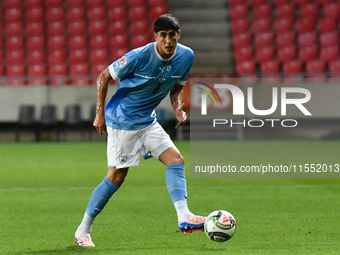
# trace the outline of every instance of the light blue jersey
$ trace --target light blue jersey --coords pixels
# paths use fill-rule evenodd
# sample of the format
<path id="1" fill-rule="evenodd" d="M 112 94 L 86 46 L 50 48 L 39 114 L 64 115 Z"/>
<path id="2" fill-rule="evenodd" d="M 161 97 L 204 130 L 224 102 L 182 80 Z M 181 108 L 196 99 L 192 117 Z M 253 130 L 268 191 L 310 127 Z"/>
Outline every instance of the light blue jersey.
<path id="1" fill-rule="evenodd" d="M 161 57 L 157 50 L 156 42 L 154 42 L 133 50 L 129 52 L 109 66 L 109 70 L 111 75 L 114 80 L 120 79 L 117 91 L 107 104 L 105 109 L 106 125 L 114 129 L 131 130 L 138 130 L 146 127 L 156 122 L 156 118 L 155 109 L 166 96 L 175 84 L 185 85 L 192 66 L 194 55 L 193 51 L 189 48 L 178 43 L 174 54 L 168 59 Z"/>

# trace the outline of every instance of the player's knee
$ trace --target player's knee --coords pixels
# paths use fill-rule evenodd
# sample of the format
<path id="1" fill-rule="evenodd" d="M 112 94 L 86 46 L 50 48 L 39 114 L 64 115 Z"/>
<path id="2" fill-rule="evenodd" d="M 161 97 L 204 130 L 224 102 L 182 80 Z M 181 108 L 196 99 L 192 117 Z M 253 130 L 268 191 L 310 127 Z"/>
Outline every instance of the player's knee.
<path id="1" fill-rule="evenodd" d="M 177 163 L 176 161 L 176 163 L 185 164 L 185 162 L 184 158 L 180 153 L 176 158 Z"/>
<path id="2" fill-rule="evenodd" d="M 112 182 L 118 186 L 121 186 L 124 181 L 128 171 L 128 168 L 117 169 L 115 168 L 109 168 L 108 171 L 107 178 Z"/>

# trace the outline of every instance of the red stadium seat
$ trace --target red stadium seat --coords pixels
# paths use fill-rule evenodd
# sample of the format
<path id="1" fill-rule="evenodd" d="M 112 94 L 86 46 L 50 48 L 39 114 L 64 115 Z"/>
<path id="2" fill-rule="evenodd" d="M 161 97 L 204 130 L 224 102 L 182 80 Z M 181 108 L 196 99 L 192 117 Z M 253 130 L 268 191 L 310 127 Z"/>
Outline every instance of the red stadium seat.
<path id="1" fill-rule="evenodd" d="M 15 64 L 13 65 L 7 65 L 7 75 L 10 76 L 15 76 L 13 77 L 7 77 L 7 85 L 25 85 L 25 76 L 24 78 L 25 73 L 25 69 L 24 65 L 20 64 Z"/>
<path id="2" fill-rule="evenodd" d="M 132 21 L 130 24 L 131 32 L 134 33 L 140 34 L 147 33 L 149 28 L 149 24 L 148 24 L 147 20 L 141 20 L 139 21 Z"/>
<path id="3" fill-rule="evenodd" d="M 131 37 L 131 47 L 134 48 L 140 47 L 145 45 L 146 44 L 150 42 L 150 38 L 148 34 L 146 33 L 144 34 L 133 34 Z"/>
<path id="4" fill-rule="evenodd" d="M 286 3 L 288 4 L 279 5 L 276 9 L 276 17 L 279 18 L 293 18 L 295 15 L 296 8 L 294 3 Z"/>
<path id="5" fill-rule="evenodd" d="M 312 32 L 307 32 L 299 34 L 298 37 L 298 42 L 301 48 L 302 47 L 308 46 L 310 45 L 317 44 L 318 42 L 318 35 L 316 31 L 310 31 Z"/>
<path id="6" fill-rule="evenodd" d="M 252 74 L 256 73 L 256 65 L 255 61 L 251 60 L 246 60 L 248 61 L 242 61 L 237 63 L 236 68 L 236 72 L 240 75 Z"/>
<path id="7" fill-rule="evenodd" d="M 32 65 L 29 65 L 28 68 L 27 74 L 29 75 L 28 80 L 28 85 L 45 85 L 47 84 L 46 73 L 46 65 L 44 64 L 36 64 Z"/>
<path id="8" fill-rule="evenodd" d="M 318 30 L 322 33 L 332 31 L 337 29 L 337 23 L 335 19 L 333 19 L 326 17 L 322 17 L 321 19 L 320 17 L 317 23 Z"/>
<path id="9" fill-rule="evenodd" d="M 106 18 L 106 11 L 104 6 L 95 6 L 97 7 L 92 7 L 88 8 L 88 14 L 87 16 L 90 21 L 93 20 L 105 20 Z"/>
<path id="10" fill-rule="evenodd" d="M 127 1 L 129 6 L 132 7 L 142 5 L 146 5 L 146 0 L 129 0 Z"/>
<path id="11" fill-rule="evenodd" d="M 273 10 L 272 11 L 272 6 L 270 4 L 266 3 L 267 4 L 263 4 L 256 6 L 253 7 L 253 14 L 255 18 L 255 19 L 264 18 L 266 17 L 271 18 Z"/>
<path id="12" fill-rule="evenodd" d="M 125 6 L 126 2 L 125 4 L 125 0 L 106 0 L 107 4 L 109 7 L 110 8 L 112 8 L 116 6 Z"/>
<path id="13" fill-rule="evenodd" d="M 23 1 L 25 2 L 25 7 L 28 8 L 37 7 L 41 7 L 43 4 L 43 0 L 27 0 Z"/>
<path id="14" fill-rule="evenodd" d="M 26 20 L 30 22 L 43 22 L 44 18 L 44 12 L 42 7 L 40 6 L 36 7 L 26 8 Z"/>
<path id="15" fill-rule="evenodd" d="M 329 62 L 329 71 L 332 72 L 336 72 L 340 74 L 340 59 L 339 59 Z"/>
<path id="16" fill-rule="evenodd" d="M 131 21 L 132 20 L 138 20 L 147 19 L 147 10 L 145 6 L 143 5 L 139 5 L 141 6 L 134 6 L 129 8 L 128 15 Z"/>
<path id="17" fill-rule="evenodd" d="M 97 76 L 98 75 L 106 68 L 108 67 L 108 63 L 106 62 L 102 62 L 104 63 L 94 63 L 96 64 L 91 63 L 90 74 Z M 95 83 L 94 81 L 93 83 Z M 96 78 L 95 79 L 96 81 Z"/>
<path id="18" fill-rule="evenodd" d="M 257 6 L 262 5 L 267 3 L 267 0 L 250 0 L 250 5 L 254 7 Z"/>
<path id="19" fill-rule="evenodd" d="M 14 36 L 18 35 L 18 36 L 23 34 L 23 25 L 22 21 L 17 21 L 15 22 L 11 22 L 5 23 L 5 30 L 6 36 Z"/>
<path id="20" fill-rule="evenodd" d="M 228 0 L 227 3 L 229 6 L 233 6 L 236 5 L 240 3 L 247 3 L 247 0 Z"/>
<path id="21" fill-rule="evenodd" d="M 65 77 L 68 73 L 67 65 L 64 63 L 60 63 L 62 64 L 50 64 L 48 67 L 48 73 L 50 77 L 49 78 L 49 82 L 51 86 L 62 85 L 66 83 L 66 77 Z"/>
<path id="22" fill-rule="evenodd" d="M 283 70 L 285 78 L 284 79 L 286 83 L 294 83 L 298 82 L 298 76 L 303 70 L 303 61 L 299 59 L 295 59 L 297 60 L 292 60 L 287 62 L 283 62 Z"/>
<path id="23" fill-rule="evenodd" d="M 48 62 L 51 64 L 60 64 L 65 63 L 66 59 L 67 59 L 66 50 L 64 49 L 62 50 L 53 50 L 48 52 Z"/>
<path id="24" fill-rule="evenodd" d="M 288 32 L 278 33 L 276 38 L 276 42 L 279 47 L 291 45 L 296 43 L 296 35 L 294 31 L 286 31 Z"/>
<path id="25" fill-rule="evenodd" d="M 277 55 L 279 60 L 283 62 L 291 61 L 292 60 L 296 59 L 297 55 L 297 48 L 295 44 L 291 44 L 293 45 L 282 46 L 284 47 L 278 47 L 278 51 Z"/>
<path id="26" fill-rule="evenodd" d="M 252 34 L 249 32 L 244 32 L 242 33 L 236 34 L 232 36 L 232 41 L 234 49 L 235 48 L 247 45 L 251 45 L 252 41 Z"/>
<path id="27" fill-rule="evenodd" d="M 279 61 L 275 59 L 271 59 L 271 60 L 264 61 L 260 63 L 260 69 L 261 73 L 267 74 L 276 73 L 280 72 L 280 61 Z"/>
<path id="28" fill-rule="evenodd" d="M 48 8 L 53 7 L 59 7 L 63 5 L 64 0 L 48 0 L 47 2 L 46 0 L 46 5 Z M 72 0 L 70 1 L 77 2 L 76 0 Z"/>
<path id="29" fill-rule="evenodd" d="M 27 22 L 26 25 L 26 32 L 28 36 L 41 35 L 43 35 L 45 29 L 44 28 L 44 24 L 40 22 Z"/>
<path id="30" fill-rule="evenodd" d="M 4 0 L 5 6 L 5 8 L 17 7 L 21 7 L 22 3 L 22 1 L 20 0 Z"/>
<path id="31" fill-rule="evenodd" d="M 62 49 L 66 47 L 66 39 L 65 35 L 57 35 L 55 36 L 49 36 L 47 40 L 48 40 L 47 45 L 48 43 L 48 49 L 51 50 L 55 50 Z"/>
<path id="32" fill-rule="evenodd" d="M 243 19 L 232 20 L 231 23 L 231 29 L 233 34 L 236 34 L 244 32 L 248 32 L 250 28 L 250 23 L 249 18 L 241 18 Z"/>
<path id="33" fill-rule="evenodd" d="M 35 64 L 45 64 L 46 57 L 44 49 L 40 49 L 38 50 L 31 50 L 27 52 L 27 59 L 28 65 Z"/>
<path id="34" fill-rule="evenodd" d="M 21 7 L 12 7 L 4 10 L 4 15 L 6 22 L 13 22 L 22 21 L 23 17 L 23 13 Z"/>
<path id="35" fill-rule="evenodd" d="M 234 6 L 231 6 L 229 12 L 230 19 L 234 20 L 237 19 L 241 18 L 248 17 L 248 8 L 249 10 L 248 4 L 244 3 L 239 4 Z"/>
<path id="36" fill-rule="evenodd" d="M 307 81 L 310 82 L 322 82 L 326 81 L 326 72 L 325 74 L 326 68 L 326 63 L 325 61 L 320 59 L 315 59 L 317 60 L 307 61 L 306 64 L 306 70 L 308 74 Z"/>
<path id="37" fill-rule="evenodd" d="M 110 56 L 110 62 L 113 62 L 120 58 L 126 53 L 130 50 L 128 49 L 130 48 L 124 47 L 120 48 L 117 48 L 111 49 Z"/>
<path id="38" fill-rule="evenodd" d="M 28 49 L 31 50 L 36 50 L 45 48 L 45 40 L 44 36 L 40 35 L 41 36 L 31 36 L 27 38 L 27 40 L 26 44 Z"/>
<path id="39" fill-rule="evenodd" d="M 77 20 L 81 20 L 85 18 L 85 7 L 83 6 L 76 6 L 72 7 L 69 7 L 67 10 L 67 15 L 68 21 Z"/>
<path id="40" fill-rule="evenodd" d="M 72 85 L 87 85 L 91 82 L 90 81 L 87 76 L 89 72 L 89 67 L 87 62 L 83 62 L 85 63 L 81 63 L 73 65 L 70 66 L 70 75 L 72 75 L 70 83 Z"/>
<path id="41" fill-rule="evenodd" d="M 321 5 L 323 6 L 330 3 L 334 2 L 334 0 L 316 0 L 316 2 L 317 2 Z"/>
<path id="42" fill-rule="evenodd" d="M 290 0 L 272 0 L 273 4 L 277 6 L 277 7 L 285 4 L 288 4 L 292 1 Z"/>
<path id="43" fill-rule="evenodd" d="M 112 21 L 109 23 L 109 27 L 108 30 L 110 35 L 114 35 L 126 33 L 126 32 L 128 29 L 128 24 L 126 20 L 123 20 L 119 21 Z"/>
<path id="44" fill-rule="evenodd" d="M 308 61 L 313 60 L 318 58 L 318 47 L 315 43 L 314 45 L 310 45 L 305 47 L 301 47 L 299 50 L 299 58 L 303 61 Z"/>
<path id="45" fill-rule="evenodd" d="M 24 51 L 22 49 L 18 49 L 16 50 L 9 50 L 5 52 L 6 56 L 6 64 L 9 65 L 18 64 L 22 64 L 24 61 Z"/>
<path id="46" fill-rule="evenodd" d="M 97 35 L 95 36 L 91 36 L 90 39 L 90 48 L 93 49 L 100 49 L 107 48 L 108 44 L 108 40 L 106 36 L 107 35 Z"/>
<path id="47" fill-rule="evenodd" d="M 252 46 L 250 44 L 249 46 L 245 46 L 238 48 L 234 50 L 234 55 L 236 62 L 241 62 L 247 60 L 251 60 L 253 59 L 254 51 Z"/>
<path id="48" fill-rule="evenodd" d="M 337 45 L 332 45 L 334 46 L 329 46 L 321 47 L 320 51 L 320 55 L 321 59 L 322 59 L 328 62 L 334 61 L 338 59 L 339 59 L 339 46 Z"/>
<path id="49" fill-rule="evenodd" d="M 117 21 L 126 21 L 127 13 L 126 7 L 124 5 L 122 6 L 117 6 L 111 7 L 108 11 L 107 15 L 110 22 Z"/>
<path id="50" fill-rule="evenodd" d="M 97 63 L 108 63 L 109 61 L 109 54 L 107 49 L 99 49 L 95 50 L 91 50 L 90 53 L 90 60 L 92 64 Z"/>
<path id="51" fill-rule="evenodd" d="M 148 0 L 149 7 L 150 6 L 154 6 L 163 5 L 167 5 L 167 3 L 168 5 L 167 0 Z M 241 1 L 239 2 L 243 3 L 246 1 Z"/>
<path id="52" fill-rule="evenodd" d="M 261 47 L 270 45 L 274 45 L 275 39 L 274 33 L 272 31 L 268 31 L 270 32 L 267 32 L 255 34 L 255 43 L 257 47 Z"/>
<path id="53" fill-rule="evenodd" d="M 315 18 L 307 17 L 300 17 L 296 22 L 296 28 L 299 33 L 310 32 L 314 30 L 315 28 L 316 23 Z"/>
<path id="54" fill-rule="evenodd" d="M 270 31 L 272 26 L 272 22 L 271 18 L 262 18 L 258 19 L 255 19 L 253 20 L 253 24 L 252 28 L 254 33 L 257 33 L 266 32 Z"/>
<path id="55" fill-rule="evenodd" d="M 88 30 L 92 36 L 95 35 L 99 35 L 106 34 L 107 31 L 106 26 L 106 21 L 104 20 L 94 20 L 88 24 Z"/>
<path id="56" fill-rule="evenodd" d="M 305 17 L 313 18 L 317 19 L 317 18 L 319 15 L 319 7 L 318 3 L 314 2 L 312 2 L 305 5 L 300 6 L 300 16 Z"/>
<path id="57" fill-rule="evenodd" d="M 321 33 L 320 36 L 320 42 L 321 46 L 328 46 L 337 45 L 339 41 L 339 32 L 337 30 L 333 30 L 333 31 Z"/>
<path id="58" fill-rule="evenodd" d="M 337 20 L 339 19 L 340 9 L 340 3 L 338 2 L 330 2 L 332 3 L 325 4 L 323 7 L 323 16 L 328 18 Z"/>
<path id="59" fill-rule="evenodd" d="M 273 45 L 270 45 L 259 48 L 256 48 L 256 59 L 260 62 L 270 60 L 270 59 L 274 59 L 275 55 L 275 47 Z"/>
<path id="60" fill-rule="evenodd" d="M 87 5 L 88 7 L 103 6 L 105 5 L 105 1 L 103 0 L 86 0 Z"/>
<path id="61" fill-rule="evenodd" d="M 65 33 L 65 25 L 64 21 L 52 21 L 47 23 L 47 29 L 50 36 L 53 35 L 64 35 Z"/>
<path id="62" fill-rule="evenodd" d="M 69 52 L 69 56 L 71 64 L 76 64 L 86 62 L 88 59 L 88 53 L 87 49 L 83 48 L 84 49 L 79 48 L 78 49 L 72 50 Z"/>
<path id="63" fill-rule="evenodd" d="M 110 46 L 114 48 L 127 48 L 129 44 L 128 41 L 128 36 L 126 34 L 123 34 L 119 35 L 111 36 L 110 41 Z"/>
<path id="64" fill-rule="evenodd" d="M 159 16 L 165 14 L 169 12 L 167 5 L 160 5 L 151 7 L 150 8 L 149 14 L 152 20 L 156 20 Z"/>
<path id="65" fill-rule="evenodd" d="M 5 42 L 5 44 L 6 50 L 11 49 L 22 49 L 24 44 L 24 39 L 22 35 L 18 36 L 10 36 L 6 37 Z"/>
<path id="66" fill-rule="evenodd" d="M 87 43 L 86 36 L 84 35 L 74 35 L 69 37 L 69 41 L 68 44 L 70 49 L 73 50 L 80 48 L 85 48 L 87 47 Z"/>
<path id="67" fill-rule="evenodd" d="M 276 33 L 281 33 L 291 31 L 293 30 L 293 24 L 294 26 L 293 18 L 276 18 L 274 22 L 274 29 Z"/>
<path id="68" fill-rule="evenodd" d="M 295 3 L 300 6 L 300 7 L 310 3 L 313 1 L 311 0 L 295 0 Z"/>
<path id="69" fill-rule="evenodd" d="M 84 20 L 78 20 L 76 21 L 72 21 L 68 22 L 68 31 L 69 35 L 73 36 L 74 35 L 85 35 L 86 30 L 86 26 Z"/>
<path id="70" fill-rule="evenodd" d="M 63 21 L 64 17 L 64 9 L 60 6 L 52 6 L 54 7 L 47 8 L 46 13 L 46 19 L 49 21 Z"/>

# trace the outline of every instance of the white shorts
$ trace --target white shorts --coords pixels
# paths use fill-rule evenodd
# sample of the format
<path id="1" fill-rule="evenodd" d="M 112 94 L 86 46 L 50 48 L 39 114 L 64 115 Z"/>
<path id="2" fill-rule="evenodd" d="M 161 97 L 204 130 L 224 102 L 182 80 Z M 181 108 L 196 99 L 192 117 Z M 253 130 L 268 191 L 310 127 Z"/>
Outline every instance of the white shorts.
<path id="1" fill-rule="evenodd" d="M 107 140 L 107 151 L 108 167 L 113 168 L 122 168 L 134 166 L 138 166 L 140 161 L 140 157 L 143 156 L 147 159 L 149 154 L 158 159 L 160 154 L 167 149 L 175 146 L 169 136 L 164 130 L 158 122 L 143 129 L 133 131 L 114 129 L 110 127 L 107 127 L 107 131 L 108 135 Z"/>

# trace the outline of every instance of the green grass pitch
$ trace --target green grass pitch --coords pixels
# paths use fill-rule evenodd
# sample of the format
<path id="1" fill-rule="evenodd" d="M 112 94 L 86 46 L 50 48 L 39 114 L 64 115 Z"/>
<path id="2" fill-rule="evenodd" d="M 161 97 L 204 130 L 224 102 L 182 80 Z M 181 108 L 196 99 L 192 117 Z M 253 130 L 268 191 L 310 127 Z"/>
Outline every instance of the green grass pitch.
<path id="1" fill-rule="evenodd" d="M 223 243 L 216 243 L 208 239 L 202 231 L 186 235 L 178 231 L 176 214 L 165 186 L 164 166 L 155 159 L 141 160 L 140 166 L 131 168 L 125 182 L 95 221 L 92 233 L 96 248 L 79 247 L 74 243 L 73 235 L 82 217 L 93 189 L 101 182 L 106 173 L 106 143 L 42 143 L 0 144 L 0 254 L 158 254 L 339 254 L 340 218 L 340 179 L 218 179 L 189 178 L 190 145 L 187 141 L 176 143 L 186 160 L 187 166 L 188 203 L 191 211 L 197 214 L 206 215 L 217 209 L 229 210 L 237 219 L 237 231 L 232 239 Z M 330 153 L 336 155 L 340 150 L 340 143 L 311 141 L 307 142 L 286 142 L 269 141 L 267 142 L 225 142 L 236 149 L 228 151 L 228 156 L 235 161 L 239 160 L 251 164 L 259 154 L 251 153 L 250 148 L 259 148 L 266 153 L 266 158 L 284 156 L 280 162 L 290 163 L 289 154 L 296 158 L 303 149 L 303 155 L 311 155 L 310 161 L 328 159 Z"/>

